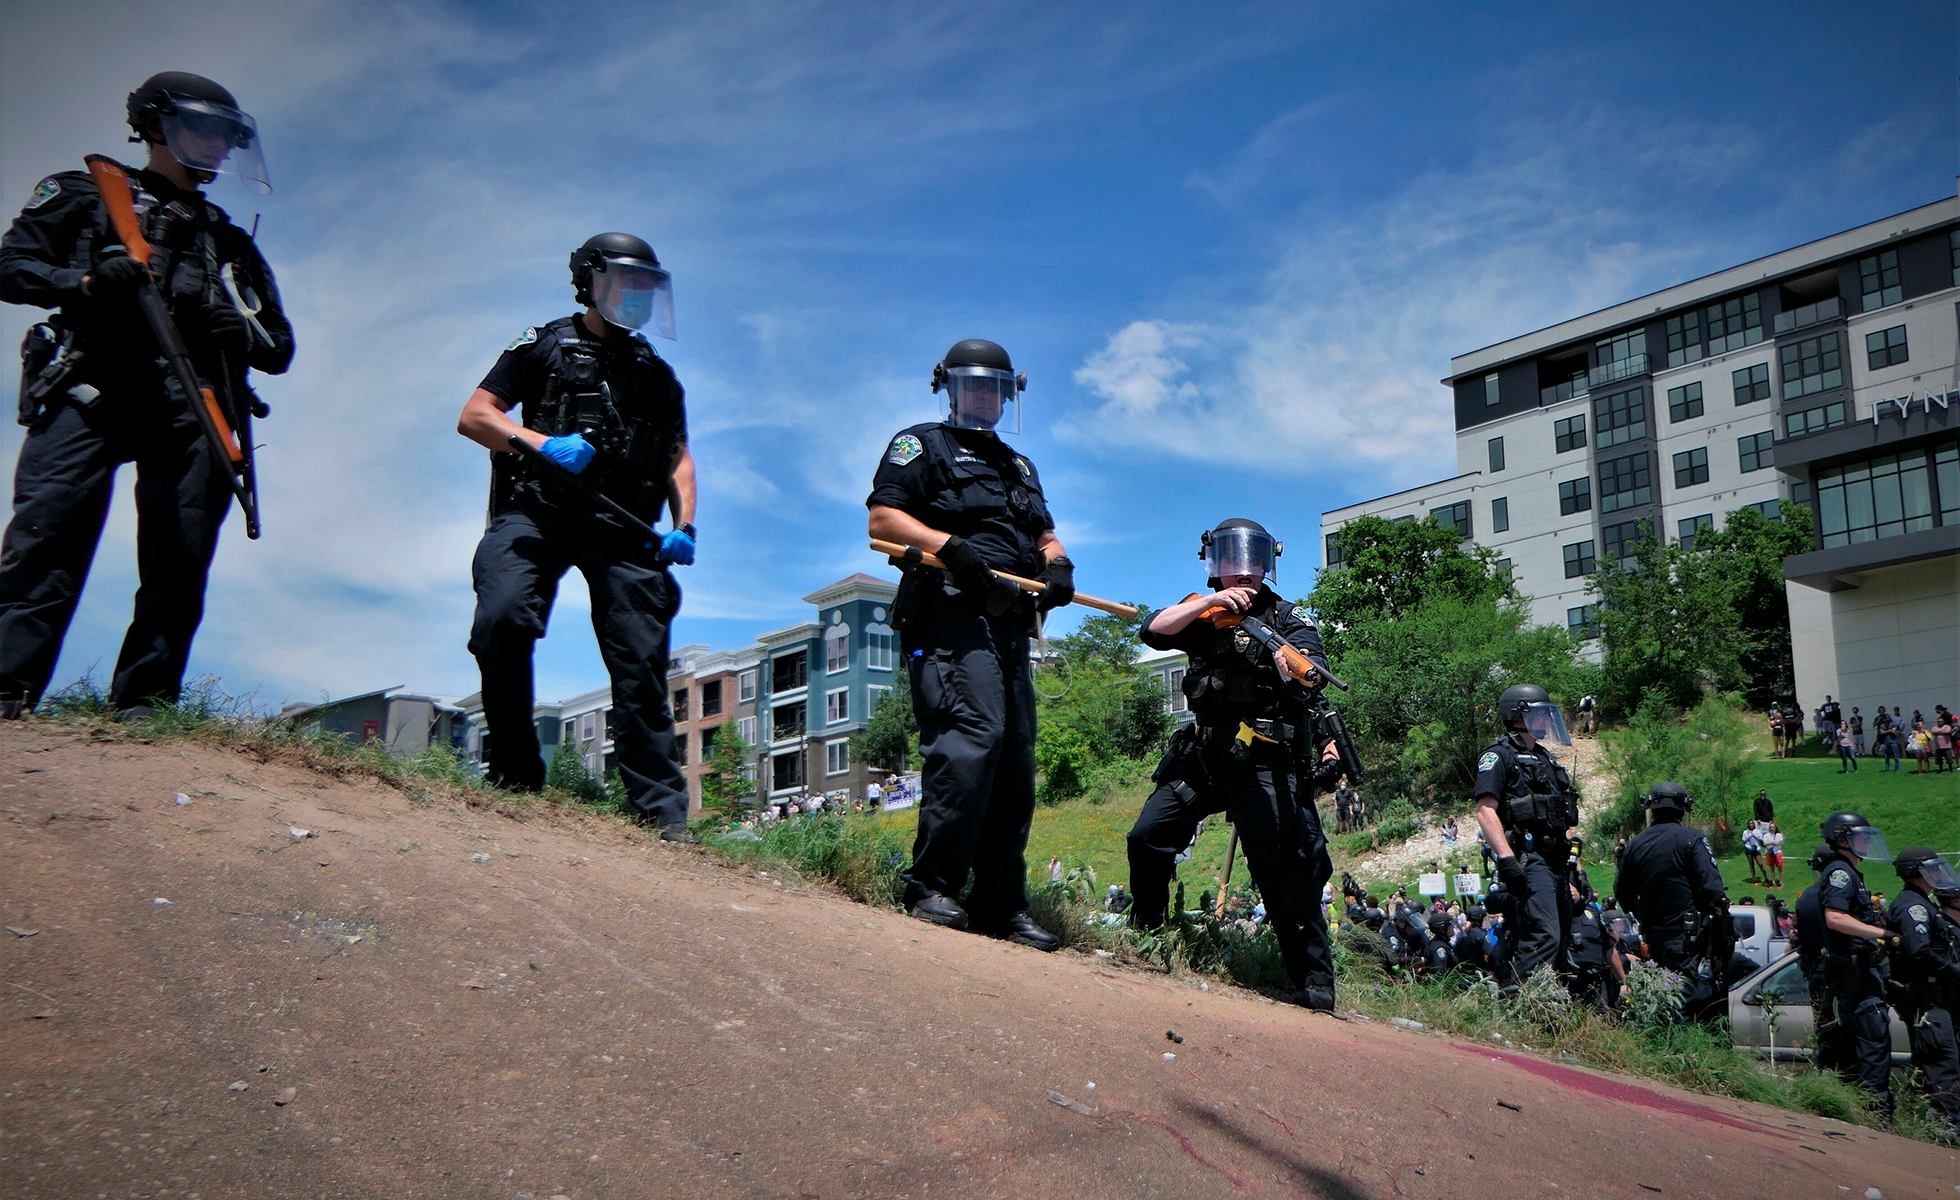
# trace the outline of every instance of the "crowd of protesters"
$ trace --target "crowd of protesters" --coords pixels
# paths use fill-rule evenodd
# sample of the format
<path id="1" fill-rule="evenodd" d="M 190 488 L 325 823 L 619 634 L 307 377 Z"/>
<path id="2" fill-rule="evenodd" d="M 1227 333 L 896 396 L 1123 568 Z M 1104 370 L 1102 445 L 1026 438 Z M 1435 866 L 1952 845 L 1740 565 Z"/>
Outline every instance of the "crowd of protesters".
<path id="1" fill-rule="evenodd" d="M 1908 718 L 1902 706 L 1880 706 L 1868 721 L 1859 706 L 1852 706 L 1847 715 L 1842 704 L 1828 695 L 1824 703 L 1811 710 L 1810 718 L 1818 745 L 1839 757 L 1841 775 L 1859 771 L 1862 759 L 1874 757 L 1881 759 L 1880 771 L 1900 772 L 1902 758 L 1915 761 L 1915 775 L 1956 770 L 1955 737 L 1960 722 L 1944 703 L 1935 705 L 1931 719 L 1916 708 Z M 1770 706 L 1767 717 L 1775 757 L 1789 757 L 1804 743 L 1805 716 L 1800 705 L 1777 703 Z"/>

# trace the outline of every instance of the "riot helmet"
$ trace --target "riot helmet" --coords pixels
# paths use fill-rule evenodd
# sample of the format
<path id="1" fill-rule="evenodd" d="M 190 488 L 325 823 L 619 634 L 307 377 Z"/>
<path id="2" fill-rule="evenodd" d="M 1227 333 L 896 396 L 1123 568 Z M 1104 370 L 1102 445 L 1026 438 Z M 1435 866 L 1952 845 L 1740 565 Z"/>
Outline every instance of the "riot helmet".
<path id="1" fill-rule="evenodd" d="M 1665 781 L 1651 785 L 1647 793 L 1641 797 L 1642 805 L 1650 810 L 1669 810 L 1685 813 L 1693 808 L 1693 800 L 1684 785 L 1674 782 Z"/>
<path id="2" fill-rule="evenodd" d="M 1515 722 L 1523 722 L 1525 728 L 1536 740 L 1569 746 L 1572 744 L 1560 707 L 1551 702 L 1545 688 L 1532 684 L 1517 684 L 1505 690 L 1500 696 L 1497 708 L 1499 718 L 1508 728 Z"/>
<path id="3" fill-rule="evenodd" d="M 1909 884 L 1922 875 L 1927 891 L 1944 899 L 1960 895 L 1960 873 L 1937 852 L 1926 847 L 1913 847 L 1902 851 L 1893 861 L 1894 868 L 1901 880 Z"/>
<path id="4" fill-rule="evenodd" d="M 1007 351 L 996 343 L 982 339 L 969 339 L 957 342 L 933 368 L 931 387 L 935 395 L 944 389 L 946 406 L 941 420 L 950 427 L 1016 434 L 1021 430 L 1021 405 L 1018 397 L 1027 387 L 1027 375 L 1015 372 Z"/>
<path id="5" fill-rule="evenodd" d="M 1828 844 L 1820 843 L 1807 861 L 1807 864 L 1813 872 L 1820 873 L 1825 869 L 1835 856 L 1833 849 Z"/>
<path id="6" fill-rule="evenodd" d="M 262 196 L 272 192 L 255 120 L 241 110 L 231 92 L 208 78 L 187 72 L 167 71 L 153 75 L 126 97 L 127 120 L 136 135 L 130 140 L 148 143 L 161 142 L 178 162 L 195 172 L 210 176 L 233 174 L 247 191 Z"/>
<path id="7" fill-rule="evenodd" d="M 1252 576 L 1263 582 L 1276 576 L 1276 559 L 1283 553 L 1283 543 L 1277 541 L 1260 523 L 1244 518 L 1230 518 L 1202 534 L 1199 556 L 1205 561 L 1208 579 L 1215 586 L 1222 586 L 1225 580 L 1235 577 Z"/>
<path id="8" fill-rule="evenodd" d="M 1859 859 L 1883 860 L 1892 857 L 1881 832 L 1870 824 L 1861 814 L 1850 811 L 1840 811 L 1826 818 L 1820 825 L 1822 836 L 1832 846 L 1847 850 Z"/>
<path id="9" fill-rule="evenodd" d="M 646 329 L 672 341 L 676 338 L 670 274 L 659 263 L 650 244 L 631 234 L 613 232 L 592 236 L 570 255 L 569 265 L 578 303 L 591 305 L 607 323 L 624 330 Z"/>

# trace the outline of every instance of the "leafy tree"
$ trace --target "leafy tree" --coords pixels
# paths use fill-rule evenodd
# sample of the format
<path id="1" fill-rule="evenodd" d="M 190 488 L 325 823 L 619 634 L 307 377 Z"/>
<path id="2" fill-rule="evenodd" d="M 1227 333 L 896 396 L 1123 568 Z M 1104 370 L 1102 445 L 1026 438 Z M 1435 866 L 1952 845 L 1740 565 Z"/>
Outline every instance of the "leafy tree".
<path id="1" fill-rule="evenodd" d="M 547 780 L 549 785 L 566 793 L 578 802 L 591 805 L 602 805 L 608 800 L 605 785 L 589 772 L 573 739 L 565 738 L 560 741 L 548 767 Z"/>
<path id="2" fill-rule="evenodd" d="M 1100 613 L 1085 618 L 1073 632 L 1056 637 L 1049 645 L 1049 649 L 1058 659 L 1071 665 L 1098 663 L 1122 672 L 1132 668 L 1140 633 L 1151 615 L 1151 610 L 1138 605 L 1138 613 L 1134 618 Z"/>
<path id="3" fill-rule="evenodd" d="M 1734 814 L 1748 811 L 1742 785 L 1751 723 L 1737 694 L 1708 693 L 1683 717 L 1661 688 L 1648 691 L 1624 729 L 1604 731 L 1601 740 L 1607 772 L 1617 780 L 1611 803 L 1595 824 L 1602 840 L 1635 833 L 1648 824 L 1640 798 L 1653 783 L 1664 781 L 1682 782 L 1696 802 L 1689 820 L 1704 831 L 1718 853 L 1732 849 L 1740 837 Z"/>
<path id="4" fill-rule="evenodd" d="M 701 797 L 703 813 L 727 821 L 751 806 L 747 803 L 756 793 L 756 784 L 747 771 L 753 761 L 754 749 L 741 736 L 736 726 L 731 721 L 718 727 L 711 753 L 702 764 Z"/>
<path id="5" fill-rule="evenodd" d="M 1095 773 L 1124 761 L 1152 760 L 1160 753 L 1173 723 L 1160 681 L 1136 666 L 1137 634 L 1148 617 L 1148 609 L 1133 618 L 1099 615 L 1085 619 L 1076 631 L 1049 644 L 1055 661 L 1037 671 L 1038 719 L 1036 753 L 1043 803 L 1061 802 L 1083 794 Z"/>
<path id="6" fill-rule="evenodd" d="M 1508 576 L 1498 570 L 1496 554 L 1480 546 L 1466 550 L 1456 531 L 1435 521 L 1392 521 L 1368 515 L 1347 523 L 1339 532 L 1342 566 L 1321 572 L 1304 604 L 1315 616 L 1328 653 L 1338 659 L 1384 635 L 1392 636 L 1393 623 L 1409 614 L 1431 596 L 1445 595 L 1467 600 L 1485 596 L 1497 602 L 1518 596 Z"/>
<path id="7" fill-rule="evenodd" d="M 1735 590 L 1733 602 L 1742 632 L 1749 640 L 1741 652 L 1741 665 L 1748 682 L 1743 695 L 1752 708 L 1765 709 L 1772 700 L 1792 697 L 1795 691 L 1788 603 L 1782 559 L 1814 549 L 1811 511 L 1803 506 L 1784 503 L 1776 517 L 1767 517 L 1751 507 L 1728 512 L 1723 529 L 1700 532 L 1695 541 L 1695 551 L 1718 556 Z"/>
<path id="8" fill-rule="evenodd" d="M 1675 708 L 1691 707 L 1706 689 L 1732 690 L 1746 679 L 1741 656 L 1749 641 L 1742 628 L 1736 604 L 1738 588 L 1725 555 L 1688 549 L 1677 543 L 1664 545 L 1654 538 L 1650 523 L 1644 521 L 1630 561 L 1603 562 L 1587 586 L 1602 599 L 1598 622 L 1605 653 L 1604 700 L 1611 709 L 1630 713 L 1649 690 L 1658 689 Z"/>
<path id="9" fill-rule="evenodd" d="M 917 765 L 917 726 L 910 699 L 908 671 L 902 666 L 894 673 L 894 686 L 880 697 L 863 729 L 850 737 L 850 754 L 853 759 L 889 771 L 903 773 Z"/>

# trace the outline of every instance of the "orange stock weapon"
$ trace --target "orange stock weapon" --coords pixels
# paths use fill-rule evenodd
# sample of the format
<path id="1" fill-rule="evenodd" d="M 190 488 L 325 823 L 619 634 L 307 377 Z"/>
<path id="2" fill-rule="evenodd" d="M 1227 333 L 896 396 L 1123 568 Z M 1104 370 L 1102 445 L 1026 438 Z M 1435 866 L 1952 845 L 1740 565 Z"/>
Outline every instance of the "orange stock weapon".
<path id="1" fill-rule="evenodd" d="M 1136 607 L 1083 594 L 1077 592 L 1071 602 L 1113 615 L 1131 618 L 1137 616 L 1139 611 Z M 1023 590 L 1037 595 L 1045 592 L 1048 585 L 1040 581 L 993 569 L 995 576 L 1014 584 Z M 871 549 L 897 560 L 905 558 L 911 547 L 879 539 L 871 539 L 869 544 Z M 945 569 L 945 563 L 935 555 L 921 552 L 919 562 L 926 566 Z"/>
<path id="2" fill-rule="evenodd" d="M 241 427 L 248 432 L 244 439 L 235 434 L 214 392 L 201 384 L 155 279 L 147 276 L 135 294 L 169 370 L 168 380 L 200 422 L 207 445 L 226 472 L 227 481 L 244 514 L 248 539 L 257 539 L 260 535 L 255 469 L 249 439 L 249 415 L 241 417 Z M 148 267 L 153 250 L 142 233 L 125 166 L 103 155 L 87 155 L 84 160 L 111 223 L 128 256 Z"/>
<path id="3" fill-rule="evenodd" d="M 1201 610 L 1196 619 L 1206 621 L 1218 629 L 1240 628 L 1267 649 L 1280 655 L 1307 687 L 1320 687 L 1320 683 L 1314 682 L 1315 677 L 1344 691 L 1348 690 L 1348 684 L 1301 652 L 1263 621 L 1247 613 L 1236 613 L 1220 603 Z M 1200 599 L 1202 594 L 1193 592 L 1184 602 Z"/>

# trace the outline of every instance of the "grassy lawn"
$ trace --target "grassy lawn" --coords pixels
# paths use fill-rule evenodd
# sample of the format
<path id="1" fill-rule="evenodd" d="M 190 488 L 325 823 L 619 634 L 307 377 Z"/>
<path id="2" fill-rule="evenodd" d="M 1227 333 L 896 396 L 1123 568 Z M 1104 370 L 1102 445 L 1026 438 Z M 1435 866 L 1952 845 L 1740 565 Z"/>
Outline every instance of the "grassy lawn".
<path id="1" fill-rule="evenodd" d="M 1791 904 L 1813 878 L 1805 862 L 1820 840 L 1818 825 L 1825 816 L 1842 809 L 1857 810 L 1882 831 L 1892 852 L 1923 844 L 1960 859 L 1960 773 L 1916 775 L 1910 760 L 1902 760 L 1898 773 L 1881 772 L 1882 759 L 1866 758 L 1855 773 L 1841 776 L 1837 758 L 1825 758 L 1813 748 L 1803 757 L 1783 760 L 1760 758 L 1744 777 L 1745 797 L 1766 787 L 1775 806 L 1777 825 L 1786 835 L 1785 886 L 1775 892 Z M 1739 852 L 1719 863 L 1732 900 L 1748 894 L 1760 903 L 1769 889 L 1748 884 L 1747 859 Z M 1863 868 L 1869 887 L 1890 897 L 1897 893 L 1898 879 L 1888 864 L 1872 863 Z M 1736 817 L 1745 822 L 1749 815 L 1746 807 Z"/>

